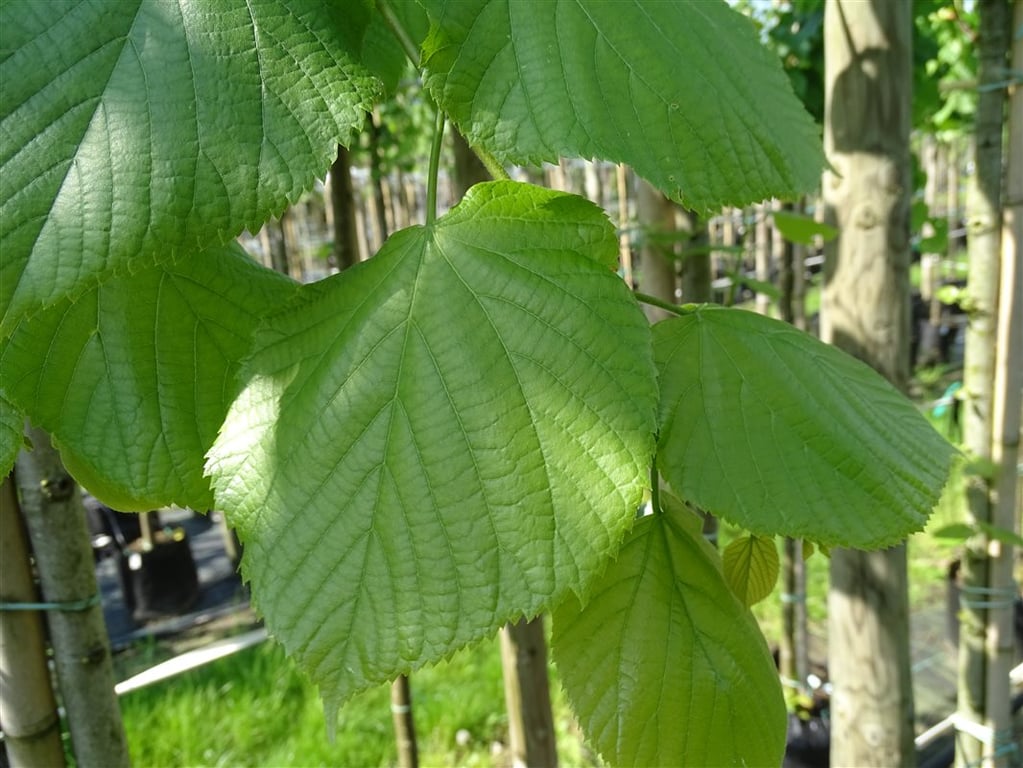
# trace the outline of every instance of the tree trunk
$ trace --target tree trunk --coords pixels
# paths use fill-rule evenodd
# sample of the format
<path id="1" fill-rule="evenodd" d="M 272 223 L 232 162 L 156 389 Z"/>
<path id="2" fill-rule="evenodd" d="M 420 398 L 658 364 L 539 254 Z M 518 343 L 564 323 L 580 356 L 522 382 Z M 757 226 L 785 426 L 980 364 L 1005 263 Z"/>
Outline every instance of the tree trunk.
<path id="1" fill-rule="evenodd" d="M 615 168 L 616 189 L 619 237 L 619 252 L 621 272 L 624 281 L 629 290 L 634 289 L 636 284 L 633 267 L 632 244 L 629 232 L 630 221 L 628 184 L 629 170 L 624 164 L 617 164 Z"/>
<path id="2" fill-rule="evenodd" d="M 671 304 L 677 304 L 678 271 L 673 248 L 674 242 L 665 238 L 673 236 L 675 229 L 675 212 L 677 205 L 643 179 L 637 179 L 636 210 L 637 224 L 643 233 L 636 272 L 636 276 L 639 290 Z M 652 323 L 668 318 L 672 313 L 658 307 L 643 304 L 643 309 Z"/>
<path id="3" fill-rule="evenodd" d="M 500 634 L 506 705 L 509 716 L 509 735 L 513 766 L 517 768 L 552 767 L 557 765 L 556 741 L 550 703 L 546 643 L 542 615 L 531 621 L 521 620 L 503 627 Z"/>
<path id="4" fill-rule="evenodd" d="M 27 432 L 35 448 L 21 452 L 16 463 L 16 479 L 20 488 L 25 521 L 36 563 L 42 594 L 46 601 L 63 607 L 46 611 L 58 683 L 77 763 L 84 766 L 129 766 L 128 749 L 115 692 L 108 636 L 98 595 L 93 558 L 80 491 L 64 468 L 46 433 L 31 427 Z"/>
<path id="5" fill-rule="evenodd" d="M 779 642 L 779 670 L 784 685 L 800 694 L 806 694 L 808 689 L 809 660 L 805 584 L 805 564 L 801 540 L 785 538 L 783 542 L 782 571 L 783 592 L 781 596 L 782 608 L 782 632 Z"/>
<path id="6" fill-rule="evenodd" d="M 712 280 L 711 257 L 709 249 L 710 238 L 707 220 L 676 205 L 675 220 L 676 230 L 689 233 L 688 239 L 682 244 L 683 256 L 681 267 L 681 300 L 685 303 L 700 303 L 712 301 Z"/>
<path id="7" fill-rule="evenodd" d="M 259 235 L 262 248 L 268 261 L 264 265 L 286 275 L 290 275 L 290 269 L 282 221 L 287 212 L 286 210 L 280 218 L 268 220 L 262 228 Z"/>
<path id="8" fill-rule="evenodd" d="M 337 157 L 330 170 L 331 184 L 331 201 L 333 220 L 333 233 L 334 241 L 332 254 L 334 263 L 338 270 L 343 270 L 359 262 L 359 248 L 357 234 L 354 195 L 351 179 L 349 153 L 347 149 L 339 145 Z"/>
<path id="9" fill-rule="evenodd" d="M 992 408 L 995 377 L 1001 223 L 1002 143 L 1005 99 L 1005 89 L 990 84 L 1004 81 L 1010 19 L 1007 0 L 982 0 L 978 3 L 979 31 L 977 43 L 979 88 L 973 148 L 974 171 L 967 180 L 968 278 L 967 288 L 968 312 L 963 379 L 963 432 L 965 449 L 975 458 L 993 461 L 994 425 Z M 956 741 L 956 761 L 959 766 L 976 765 L 993 749 L 992 730 L 985 739 L 982 731 L 1007 720 L 1008 701 L 988 710 L 988 668 L 993 661 L 987 654 L 989 631 L 997 633 L 999 614 L 1012 608 L 1010 599 L 989 593 L 1000 546 L 980 533 L 967 542 L 961 561 L 958 713 L 960 725 Z M 974 474 L 965 478 L 968 521 L 984 523 L 993 522 L 995 478 Z"/>
<path id="10" fill-rule="evenodd" d="M 395 733 L 398 758 L 398 765 L 402 768 L 416 768 L 418 764 L 418 747 L 415 728 L 409 679 L 406 675 L 400 675 L 391 685 L 391 701 L 392 721 Z"/>
<path id="11" fill-rule="evenodd" d="M 771 284 L 772 246 L 768 219 L 769 215 L 769 206 L 766 202 L 754 208 L 756 219 L 754 234 L 754 244 L 755 274 L 757 281 L 767 284 Z M 765 315 L 770 315 L 771 296 L 758 290 L 755 297 L 755 306 L 757 313 Z"/>
<path id="12" fill-rule="evenodd" d="M 836 173 L 826 172 L 823 182 L 827 220 L 838 228 L 839 236 L 828 244 L 821 318 L 822 337 L 871 365 L 904 391 L 909 375 L 909 208 L 911 189 L 909 148 L 912 20 L 909 2 L 864 3 L 857 0 L 830 0 L 825 10 L 826 154 Z M 829 600 L 829 674 L 833 685 L 831 765 L 839 766 L 887 766 L 915 764 L 909 636 L 906 552 L 904 545 L 878 553 L 837 549 L 832 552 Z"/>
<path id="13" fill-rule="evenodd" d="M 0 725 L 8 758 L 12 766 L 64 766 L 65 762 L 58 714 L 46 658 L 46 647 L 41 616 L 38 611 L 7 609 L 0 611 L 0 676 L 4 682 L 0 689 Z M 27 540 L 12 478 L 8 475 L 0 486 L 0 587 L 3 601 L 15 604 L 27 604 L 40 602 L 33 578 Z"/>

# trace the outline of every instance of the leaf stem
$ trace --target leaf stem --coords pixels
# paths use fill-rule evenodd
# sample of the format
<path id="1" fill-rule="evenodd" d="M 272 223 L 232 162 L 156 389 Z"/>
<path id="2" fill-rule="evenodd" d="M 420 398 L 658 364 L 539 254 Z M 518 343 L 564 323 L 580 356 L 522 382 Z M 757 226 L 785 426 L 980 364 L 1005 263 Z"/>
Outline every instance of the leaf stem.
<path id="1" fill-rule="evenodd" d="M 402 25 L 390 4 L 387 0 L 377 0 L 376 6 L 388 27 L 411 62 L 414 67 L 418 69 L 420 65 L 420 53 L 419 49 Z"/>
<path id="2" fill-rule="evenodd" d="M 426 224 L 430 225 L 437 219 L 437 192 L 440 157 L 442 148 L 445 124 L 445 115 L 438 105 L 436 114 L 435 131 L 431 151 L 429 166 L 426 205 Z"/>
<path id="3" fill-rule="evenodd" d="M 689 303 L 682 305 L 678 305 L 670 303 L 653 296 L 637 291 L 633 291 L 634 296 L 641 302 L 660 308 L 679 316 L 683 316 L 691 314 L 704 305 L 703 304 Z"/>

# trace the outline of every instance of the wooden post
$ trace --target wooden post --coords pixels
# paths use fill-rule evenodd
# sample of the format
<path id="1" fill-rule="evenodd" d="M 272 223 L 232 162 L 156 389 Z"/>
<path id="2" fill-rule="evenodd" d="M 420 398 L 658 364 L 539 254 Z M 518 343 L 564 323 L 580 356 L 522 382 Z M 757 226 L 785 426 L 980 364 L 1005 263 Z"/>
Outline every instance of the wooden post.
<path id="1" fill-rule="evenodd" d="M 910 113 L 912 18 L 909 2 L 862 3 L 857 0 L 830 0 L 825 9 L 825 150 L 835 173 L 825 172 L 823 186 L 827 221 L 838 228 L 838 237 L 827 244 L 821 319 L 822 338 L 868 363 L 902 390 L 906 387 L 909 371 L 909 297 Z M 915 764 L 913 702 L 910 669 L 907 567 L 905 545 L 878 552 L 833 549 L 828 607 L 829 672 L 833 688 L 831 703 L 831 764 L 838 766 L 902 766 Z"/>
<path id="2" fill-rule="evenodd" d="M 46 433 L 31 427 L 27 432 L 34 447 L 31 451 L 22 451 L 16 462 L 16 479 L 20 489 L 25 523 L 35 558 L 43 599 L 64 609 L 46 611 L 58 682 L 78 765 L 111 768 L 129 765 L 128 749 L 115 692 L 108 636 L 99 599 L 93 558 L 80 491 L 64 468 Z"/>
<path id="3" fill-rule="evenodd" d="M 39 611 L 0 610 L 0 677 L 3 681 L 0 691 L 0 722 L 8 758 L 12 766 L 64 766 L 65 762 L 59 719 L 47 662 L 42 620 Z M 32 574 L 27 540 L 12 478 L 8 475 L 0 486 L 0 600 L 13 605 L 40 602 Z"/>
<path id="4" fill-rule="evenodd" d="M 977 9 L 979 24 L 977 44 L 979 88 L 973 142 L 973 172 L 967 179 L 968 278 L 967 293 L 969 308 L 965 345 L 962 416 L 964 447 L 973 458 L 993 462 L 994 420 L 993 414 L 1001 250 L 1001 198 L 1005 89 L 997 84 L 1005 81 L 1010 21 L 1008 0 L 978 0 Z M 987 711 L 989 627 L 999 624 L 996 615 L 1005 597 L 989 593 L 997 545 L 980 533 L 968 540 L 961 559 L 958 712 L 956 759 L 957 766 L 1004 765 L 1004 761 L 986 761 L 998 737 L 991 725 L 1005 721 L 1007 704 Z M 994 478 L 975 474 L 964 478 L 968 522 L 992 523 L 994 508 Z"/>
<path id="5" fill-rule="evenodd" d="M 513 765 L 517 768 L 554 768 L 557 764 L 556 744 L 549 691 L 546 645 L 543 620 L 541 616 L 531 621 L 521 620 L 503 627 L 500 634 L 506 705 L 509 715 L 509 733 Z"/>

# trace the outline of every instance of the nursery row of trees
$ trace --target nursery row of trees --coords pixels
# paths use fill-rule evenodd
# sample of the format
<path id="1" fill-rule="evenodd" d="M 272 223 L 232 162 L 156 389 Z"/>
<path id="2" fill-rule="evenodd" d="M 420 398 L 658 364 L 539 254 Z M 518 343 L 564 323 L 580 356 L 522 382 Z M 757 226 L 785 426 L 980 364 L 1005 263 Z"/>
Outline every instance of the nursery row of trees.
<path id="1" fill-rule="evenodd" d="M 28 417 L 35 451 L 22 451 L 16 471 L 33 546 L 40 551 L 79 503 L 42 445 L 52 439 L 71 475 L 114 507 L 138 511 L 168 504 L 223 510 L 247 546 L 243 569 L 270 630 L 322 689 L 330 731 L 338 705 L 358 690 L 400 677 L 501 629 L 520 669 L 509 676 L 510 702 L 544 689 L 541 612 L 553 616 L 553 655 L 586 736 L 612 764 L 777 764 L 784 746 L 785 705 L 769 649 L 703 532 L 710 512 L 762 537 L 785 536 L 795 564 L 800 540 L 832 548 L 831 661 L 835 764 L 912 763 L 904 536 L 924 526 L 955 454 L 907 400 L 912 129 L 973 130 L 965 427 L 973 474 L 965 576 L 965 605 L 960 761 L 1004 764 L 1008 698 L 1006 656 L 1012 561 L 1019 412 L 1019 279 L 1018 158 L 1010 154 L 1007 199 L 1000 199 L 1009 42 L 1008 1 L 979 0 L 975 12 L 901 3 L 789 3 L 752 23 L 725 4 L 389 2 L 352 6 L 342 18 L 322 2 L 233 3 L 199 13 L 147 1 L 96 3 L 3 4 L 0 326 L 0 470 L 14 466 Z M 706 305 L 712 276 L 706 222 L 723 208 L 816 195 L 823 171 L 822 228 L 787 210 L 772 215 L 792 241 L 827 235 L 820 341 L 768 316 Z M 303 286 L 252 262 L 234 239 L 260 230 L 270 255 L 283 230 L 262 226 L 315 187 L 330 168 L 333 276 Z M 376 185 L 374 222 L 353 215 L 352 165 L 366 151 L 371 179 L 387 172 L 387 131 L 430 159 L 422 199 L 396 187 L 423 220 L 403 219 Z M 573 158 L 600 159 L 635 171 L 635 217 L 507 170 Z M 105 727 L 70 718 L 71 739 L 81 764 L 127 762 L 112 695 L 87 707 Z M 47 562 L 36 556 L 48 619 L 94 615 L 94 584 L 78 574 L 71 595 L 51 586 Z M 55 651 L 101 676 L 80 690 L 105 691 L 103 645 L 90 635 L 88 652 L 51 629 Z M 779 251 L 779 315 L 798 323 L 797 249 Z M 36 743 L 29 723 L 3 720 L 10 744 Z M 957 71 L 968 58 L 948 52 L 972 34 L 977 70 Z M 441 162 L 450 150 L 452 208 L 443 205 Z M 940 99 L 929 87 L 948 78 L 973 82 Z M 783 675 L 801 674 L 791 643 L 782 651 Z M 411 76 L 423 85 L 415 101 L 402 86 Z M 528 761 L 551 761 L 550 738 Z M 3 595 L 7 609 L 37 602 Z M 921 217 L 935 229 L 945 214 Z"/>

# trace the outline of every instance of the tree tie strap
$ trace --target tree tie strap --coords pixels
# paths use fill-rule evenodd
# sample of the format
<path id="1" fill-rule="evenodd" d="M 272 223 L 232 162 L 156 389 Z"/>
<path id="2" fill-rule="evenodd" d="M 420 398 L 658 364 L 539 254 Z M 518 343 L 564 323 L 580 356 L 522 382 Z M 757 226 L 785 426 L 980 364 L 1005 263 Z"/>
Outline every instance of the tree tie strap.
<path id="1" fill-rule="evenodd" d="M 51 611 L 74 612 L 83 611 L 100 604 L 102 598 L 98 592 L 89 597 L 77 600 L 46 602 L 14 602 L 0 601 L 0 611 Z"/>
<path id="2" fill-rule="evenodd" d="M 1011 607 L 1019 595 L 1019 590 L 1014 584 L 1008 587 L 998 588 L 964 586 L 960 588 L 960 601 L 962 605 L 975 609 L 998 608 Z"/>

